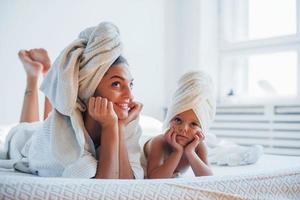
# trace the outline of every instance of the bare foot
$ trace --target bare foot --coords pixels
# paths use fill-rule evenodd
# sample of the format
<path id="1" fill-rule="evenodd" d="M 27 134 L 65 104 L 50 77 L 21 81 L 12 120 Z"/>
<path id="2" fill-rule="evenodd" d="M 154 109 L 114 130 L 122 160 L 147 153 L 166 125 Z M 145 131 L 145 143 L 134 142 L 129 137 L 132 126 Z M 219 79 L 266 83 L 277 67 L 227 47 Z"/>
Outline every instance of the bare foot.
<path id="1" fill-rule="evenodd" d="M 32 60 L 30 56 L 29 51 L 24 50 L 20 50 L 18 53 L 18 55 L 23 65 L 25 70 L 28 77 L 38 78 L 39 75 L 43 68 L 43 67 L 42 63 Z"/>
<path id="2" fill-rule="evenodd" d="M 43 65 L 42 72 L 44 75 L 49 71 L 51 64 L 51 62 L 49 58 L 48 54 L 46 50 L 42 48 L 37 48 L 39 49 L 33 49 L 29 50 L 29 54 L 32 59 L 33 60 L 38 62 L 42 64 Z"/>

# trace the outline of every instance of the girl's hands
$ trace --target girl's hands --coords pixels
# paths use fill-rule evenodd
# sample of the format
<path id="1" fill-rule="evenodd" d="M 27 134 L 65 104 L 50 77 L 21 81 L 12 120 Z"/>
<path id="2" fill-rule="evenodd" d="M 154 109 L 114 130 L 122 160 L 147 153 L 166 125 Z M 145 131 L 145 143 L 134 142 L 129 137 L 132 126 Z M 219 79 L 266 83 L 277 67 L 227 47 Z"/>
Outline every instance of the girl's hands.
<path id="1" fill-rule="evenodd" d="M 188 154 L 195 152 L 195 150 L 199 143 L 203 141 L 205 138 L 204 134 L 202 132 L 198 131 L 195 135 L 193 141 L 190 142 L 184 149 L 185 153 Z"/>
<path id="2" fill-rule="evenodd" d="M 96 121 L 100 123 L 102 127 L 106 127 L 114 124 L 117 123 L 118 119 L 118 118 L 113 108 L 113 103 L 105 98 L 99 97 L 91 97 L 89 100 L 88 107 L 88 111 L 92 118 Z"/>
<path id="3" fill-rule="evenodd" d="M 141 111 L 143 107 L 143 104 L 141 103 L 132 101 L 129 106 L 130 108 L 128 112 L 128 117 L 126 119 L 120 120 L 119 119 L 119 123 L 126 126 L 128 124 L 132 121 L 135 120 Z"/>
<path id="4" fill-rule="evenodd" d="M 168 142 L 175 151 L 182 153 L 184 149 L 180 144 L 176 142 L 176 134 L 173 127 L 169 128 L 171 129 L 168 129 L 164 135 L 165 140 Z"/>

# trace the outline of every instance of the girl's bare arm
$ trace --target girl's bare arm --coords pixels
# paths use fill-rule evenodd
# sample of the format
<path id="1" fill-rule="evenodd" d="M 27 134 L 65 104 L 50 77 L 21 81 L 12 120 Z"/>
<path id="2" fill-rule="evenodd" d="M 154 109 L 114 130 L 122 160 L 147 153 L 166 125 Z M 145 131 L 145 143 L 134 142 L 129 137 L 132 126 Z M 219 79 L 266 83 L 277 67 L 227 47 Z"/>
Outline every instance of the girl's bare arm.
<path id="1" fill-rule="evenodd" d="M 186 155 L 188 159 L 193 171 L 196 177 L 197 176 L 206 176 L 213 175 L 213 174 L 208 164 L 207 157 L 207 151 L 204 143 L 202 142 L 200 142 L 196 151 L 193 151 L 189 153 L 186 153 Z"/>
<path id="2" fill-rule="evenodd" d="M 166 160 L 164 160 L 164 157 L 167 153 L 165 149 L 163 146 L 164 144 L 162 135 L 161 135 L 154 138 L 145 145 L 150 145 L 145 147 L 148 162 L 147 167 L 147 172 L 148 178 L 170 178 L 173 176 L 174 172 L 177 167 L 182 156 L 183 152 L 178 151 L 174 151 L 169 155 L 168 156 Z"/>

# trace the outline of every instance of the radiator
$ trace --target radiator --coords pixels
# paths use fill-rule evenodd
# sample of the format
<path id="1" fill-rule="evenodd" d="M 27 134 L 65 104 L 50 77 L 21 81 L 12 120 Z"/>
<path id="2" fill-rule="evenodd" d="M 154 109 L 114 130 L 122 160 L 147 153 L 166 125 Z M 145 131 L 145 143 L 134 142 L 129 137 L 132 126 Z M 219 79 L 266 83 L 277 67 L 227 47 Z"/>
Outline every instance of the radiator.
<path id="1" fill-rule="evenodd" d="M 237 106 L 231 105 L 219 105 L 217 108 L 216 118 L 211 128 L 211 132 L 223 139 L 227 139 L 237 143 L 238 144 L 246 146 L 257 144 L 264 146 L 265 153 L 285 155 L 295 155 L 300 156 L 300 105 L 241 105 Z"/>

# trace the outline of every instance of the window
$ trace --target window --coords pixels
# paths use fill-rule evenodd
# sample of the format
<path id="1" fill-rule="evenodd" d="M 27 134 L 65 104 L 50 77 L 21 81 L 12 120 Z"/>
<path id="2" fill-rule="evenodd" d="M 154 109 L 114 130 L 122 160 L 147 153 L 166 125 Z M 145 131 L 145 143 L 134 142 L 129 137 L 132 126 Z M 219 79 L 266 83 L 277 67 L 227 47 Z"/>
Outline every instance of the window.
<path id="1" fill-rule="evenodd" d="M 297 54 L 294 52 L 281 52 L 279 53 L 275 53 L 263 55 L 259 55 L 249 56 L 248 61 L 248 89 L 249 89 L 248 93 L 250 97 L 261 97 L 277 95 L 280 96 L 292 97 L 297 95 Z"/>
<path id="2" fill-rule="evenodd" d="M 291 100 L 297 100 L 300 96 L 300 31 L 300 0 L 220 0 L 220 28 L 221 32 L 220 39 L 220 91 L 219 95 L 221 101 L 225 102 L 234 100 L 242 102 L 260 101 L 270 100 L 275 101 L 280 99 Z"/>

